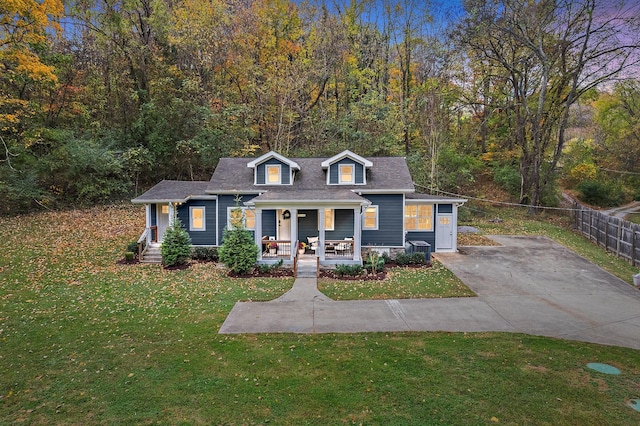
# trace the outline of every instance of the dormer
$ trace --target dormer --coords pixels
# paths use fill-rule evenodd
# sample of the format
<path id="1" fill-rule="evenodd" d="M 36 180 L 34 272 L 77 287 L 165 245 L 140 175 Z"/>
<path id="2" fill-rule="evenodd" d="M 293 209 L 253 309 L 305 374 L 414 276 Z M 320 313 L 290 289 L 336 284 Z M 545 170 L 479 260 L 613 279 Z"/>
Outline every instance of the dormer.
<path id="1" fill-rule="evenodd" d="M 247 167 L 254 169 L 254 185 L 289 185 L 293 184 L 295 170 L 301 170 L 298 164 L 275 152 L 272 151 L 248 163 Z"/>
<path id="2" fill-rule="evenodd" d="M 346 149 L 345 151 L 322 162 L 322 168 L 327 170 L 327 185 L 366 185 L 366 170 L 372 167 L 372 162 Z"/>

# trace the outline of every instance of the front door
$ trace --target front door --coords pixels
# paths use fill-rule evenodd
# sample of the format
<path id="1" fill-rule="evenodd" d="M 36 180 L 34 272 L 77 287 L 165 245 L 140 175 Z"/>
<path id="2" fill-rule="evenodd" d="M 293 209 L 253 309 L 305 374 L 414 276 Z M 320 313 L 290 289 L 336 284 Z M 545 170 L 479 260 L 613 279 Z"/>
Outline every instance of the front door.
<path id="1" fill-rule="evenodd" d="M 436 233 L 435 237 L 436 241 L 435 246 L 436 244 L 435 250 L 449 250 L 453 249 L 453 214 L 438 214 L 437 216 Z"/>
<path id="2" fill-rule="evenodd" d="M 291 214 L 289 210 L 277 210 L 278 219 L 278 227 L 277 240 L 290 241 L 291 235 Z"/>

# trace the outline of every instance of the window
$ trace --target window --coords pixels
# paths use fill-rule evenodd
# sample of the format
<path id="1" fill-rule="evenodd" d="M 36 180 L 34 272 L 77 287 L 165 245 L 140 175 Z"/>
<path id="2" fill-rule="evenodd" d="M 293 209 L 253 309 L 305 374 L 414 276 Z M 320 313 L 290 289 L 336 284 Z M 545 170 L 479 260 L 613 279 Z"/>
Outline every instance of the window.
<path id="1" fill-rule="evenodd" d="M 269 184 L 280 184 L 281 182 L 281 169 L 279 165 L 268 165 L 266 168 L 266 183 Z"/>
<path id="2" fill-rule="evenodd" d="M 433 205 L 409 204 L 405 206 L 405 230 L 410 231 L 429 231 L 433 230 Z"/>
<path id="3" fill-rule="evenodd" d="M 339 183 L 354 183 L 354 165 L 350 164 L 342 164 L 340 165 L 339 166 L 339 173 L 340 171 L 339 179 Z"/>
<path id="4" fill-rule="evenodd" d="M 197 206 L 190 206 L 190 215 L 189 217 L 190 223 L 189 227 L 190 231 L 206 231 L 205 218 L 205 207 Z"/>
<path id="5" fill-rule="evenodd" d="M 370 206 L 364 211 L 363 229 L 368 230 L 378 230 L 378 206 Z"/>
<path id="6" fill-rule="evenodd" d="M 324 212 L 324 218 L 325 230 L 329 230 L 330 231 L 334 230 L 334 226 L 335 210 L 333 209 L 325 209 Z"/>
<path id="7" fill-rule="evenodd" d="M 247 229 L 251 230 L 255 229 L 255 211 L 247 208 L 241 207 L 240 208 L 236 207 L 230 208 L 228 210 L 228 227 L 230 228 L 243 227 Z"/>

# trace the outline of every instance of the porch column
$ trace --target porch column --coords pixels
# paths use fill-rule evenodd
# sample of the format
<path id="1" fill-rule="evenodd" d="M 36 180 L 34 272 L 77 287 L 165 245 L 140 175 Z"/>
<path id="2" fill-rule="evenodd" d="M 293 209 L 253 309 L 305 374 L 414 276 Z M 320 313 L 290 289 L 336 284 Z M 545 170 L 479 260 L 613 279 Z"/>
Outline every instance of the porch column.
<path id="1" fill-rule="evenodd" d="M 325 261 L 325 255 L 324 251 L 325 241 L 325 209 L 323 208 L 318 209 L 319 221 L 319 231 L 317 247 L 316 252 L 316 256 L 318 256 L 321 261 Z"/>
<path id="2" fill-rule="evenodd" d="M 292 262 L 296 255 L 297 251 L 297 246 L 295 246 L 297 240 L 298 234 L 298 225 L 297 208 L 290 208 L 291 217 L 290 226 L 291 227 L 290 232 L 291 232 L 290 237 L 291 242 L 290 243 L 291 247 L 291 251 L 290 258 Z"/>
<path id="3" fill-rule="evenodd" d="M 361 211 L 362 207 L 357 207 L 359 208 L 354 209 L 354 232 L 353 239 L 354 237 L 353 246 L 354 244 L 353 260 L 358 261 L 362 261 L 361 254 L 361 243 L 362 221 L 362 215 Z"/>
<path id="4" fill-rule="evenodd" d="M 153 237 L 151 234 L 151 225 L 152 221 L 151 214 L 151 204 L 145 204 L 145 226 L 147 233 L 146 243 L 149 244 L 151 243 Z"/>
<path id="5" fill-rule="evenodd" d="M 262 260 L 262 241 L 261 243 L 262 237 L 262 209 L 256 208 L 254 212 L 255 214 L 254 240 L 259 249 L 258 254 L 258 260 Z"/>
<path id="6" fill-rule="evenodd" d="M 170 228 L 174 225 L 176 216 L 176 207 L 174 203 L 169 201 L 168 206 L 168 224 Z"/>

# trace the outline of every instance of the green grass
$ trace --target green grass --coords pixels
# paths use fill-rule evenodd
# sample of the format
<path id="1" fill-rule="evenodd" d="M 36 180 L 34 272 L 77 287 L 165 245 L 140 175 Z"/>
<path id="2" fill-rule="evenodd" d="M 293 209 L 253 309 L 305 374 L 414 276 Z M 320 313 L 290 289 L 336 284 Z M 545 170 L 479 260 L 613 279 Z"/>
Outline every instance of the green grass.
<path id="1" fill-rule="evenodd" d="M 626 215 L 625 220 L 638 224 L 640 224 L 640 213 L 631 213 Z"/>
<path id="2" fill-rule="evenodd" d="M 0 220 L 0 424 L 249 424 L 405 424 L 539 424 L 624 425 L 640 423 L 640 415 L 625 404 L 630 399 L 640 398 L 640 351 L 628 349 L 514 334 L 486 333 L 377 333 L 318 335 L 218 335 L 217 331 L 236 300 L 270 300 L 290 289 L 292 280 L 231 280 L 213 265 L 199 264 L 183 271 L 162 271 L 158 266 L 116 266 L 128 241 L 137 239 L 143 225 L 144 212 L 141 208 L 113 207 L 83 211 L 39 214 Z M 585 368 L 588 362 L 608 362 L 623 371 L 621 376 L 607 376 Z"/>
<path id="3" fill-rule="evenodd" d="M 337 300 L 382 299 L 423 298 L 464 297 L 476 295 L 454 275 L 439 262 L 434 259 L 431 268 L 391 268 L 386 279 L 378 281 L 374 280 L 346 280 L 320 279 L 318 283 L 319 290 L 332 299 Z"/>

